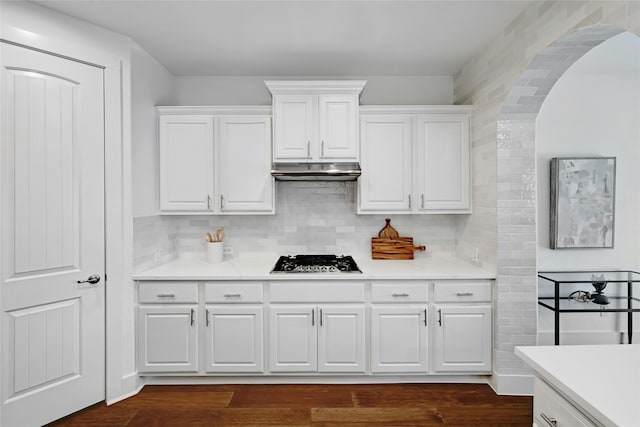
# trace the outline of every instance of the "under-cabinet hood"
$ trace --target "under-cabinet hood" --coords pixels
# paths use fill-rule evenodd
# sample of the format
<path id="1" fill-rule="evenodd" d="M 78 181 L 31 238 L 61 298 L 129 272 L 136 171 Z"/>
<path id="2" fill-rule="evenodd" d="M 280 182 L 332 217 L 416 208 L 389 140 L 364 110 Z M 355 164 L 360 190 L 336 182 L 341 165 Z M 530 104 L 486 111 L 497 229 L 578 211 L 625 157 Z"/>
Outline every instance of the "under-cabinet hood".
<path id="1" fill-rule="evenodd" d="M 349 163 L 339 162 L 337 163 L 273 163 L 271 173 L 276 180 L 303 181 L 352 181 L 357 179 L 361 174 L 361 169 L 359 163 Z"/>

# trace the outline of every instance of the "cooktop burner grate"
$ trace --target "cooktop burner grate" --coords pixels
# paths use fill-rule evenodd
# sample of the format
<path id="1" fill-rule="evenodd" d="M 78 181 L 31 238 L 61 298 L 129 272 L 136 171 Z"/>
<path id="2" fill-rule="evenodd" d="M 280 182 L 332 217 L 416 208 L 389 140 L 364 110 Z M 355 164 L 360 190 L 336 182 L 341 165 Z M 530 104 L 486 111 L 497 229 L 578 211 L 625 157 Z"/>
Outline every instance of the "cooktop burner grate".
<path id="1" fill-rule="evenodd" d="M 270 273 L 361 273 L 352 256 L 322 255 L 297 255 L 293 256 L 281 256 Z"/>

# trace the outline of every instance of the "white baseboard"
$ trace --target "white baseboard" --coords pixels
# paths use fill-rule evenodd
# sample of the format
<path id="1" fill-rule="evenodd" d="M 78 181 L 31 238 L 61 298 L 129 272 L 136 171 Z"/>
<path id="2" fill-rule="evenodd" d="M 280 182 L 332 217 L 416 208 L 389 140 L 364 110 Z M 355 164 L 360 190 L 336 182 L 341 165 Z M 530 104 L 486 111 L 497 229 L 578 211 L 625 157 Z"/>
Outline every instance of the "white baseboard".
<path id="1" fill-rule="evenodd" d="M 489 381 L 489 384 L 498 395 L 532 396 L 534 389 L 534 375 L 502 375 L 494 372 Z"/>
<path id="2" fill-rule="evenodd" d="M 121 394 L 119 396 L 106 400 L 106 405 L 111 405 L 130 397 L 131 397 L 139 393 L 142 388 L 144 387 L 144 383 L 139 376 L 137 372 L 133 372 L 123 377 L 122 380 Z"/>

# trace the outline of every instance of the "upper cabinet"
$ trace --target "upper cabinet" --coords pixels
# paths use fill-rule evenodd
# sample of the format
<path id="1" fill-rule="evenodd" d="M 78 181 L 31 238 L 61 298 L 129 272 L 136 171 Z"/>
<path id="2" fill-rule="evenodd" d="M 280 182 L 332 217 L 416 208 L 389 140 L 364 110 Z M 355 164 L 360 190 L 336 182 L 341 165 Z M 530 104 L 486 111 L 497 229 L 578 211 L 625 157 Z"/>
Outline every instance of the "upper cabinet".
<path id="1" fill-rule="evenodd" d="M 397 106 L 380 107 L 361 107 L 360 121 L 361 133 L 361 162 L 362 174 L 359 179 L 358 214 L 394 213 L 399 214 L 444 213 L 471 213 L 470 144 L 469 122 L 471 111 L 469 106 Z"/>
<path id="2" fill-rule="evenodd" d="M 359 106 L 359 95 L 366 83 L 365 81 L 265 81 L 273 96 L 274 139 L 273 146 L 273 161 L 282 162 L 313 162 L 330 163 L 338 161 L 359 162 L 359 135 L 358 128 Z"/>
<path id="3" fill-rule="evenodd" d="M 274 214 L 274 181 L 271 175 L 271 109 L 267 107 L 158 107 L 159 126 L 160 194 L 160 212 L 164 214 Z"/>

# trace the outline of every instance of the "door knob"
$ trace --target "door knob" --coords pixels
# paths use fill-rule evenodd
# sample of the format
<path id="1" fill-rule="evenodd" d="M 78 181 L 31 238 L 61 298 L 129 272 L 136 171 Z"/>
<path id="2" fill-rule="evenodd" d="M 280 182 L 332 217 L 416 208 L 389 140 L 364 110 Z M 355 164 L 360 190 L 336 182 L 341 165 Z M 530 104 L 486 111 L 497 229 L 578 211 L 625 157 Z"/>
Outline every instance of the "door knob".
<path id="1" fill-rule="evenodd" d="M 77 283 L 86 283 L 95 284 L 99 282 L 100 280 L 100 276 L 96 274 L 92 274 L 85 280 L 78 280 Z"/>

